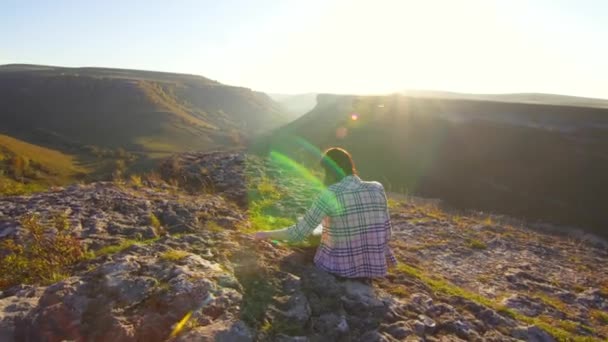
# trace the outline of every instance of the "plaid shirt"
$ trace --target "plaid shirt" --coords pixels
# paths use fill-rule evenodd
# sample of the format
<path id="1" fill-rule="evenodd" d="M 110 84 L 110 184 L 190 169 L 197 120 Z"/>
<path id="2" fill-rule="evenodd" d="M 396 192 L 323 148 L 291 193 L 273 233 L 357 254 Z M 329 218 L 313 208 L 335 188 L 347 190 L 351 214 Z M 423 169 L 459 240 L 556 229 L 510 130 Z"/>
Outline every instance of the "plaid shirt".
<path id="1" fill-rule="evenodd" d="M 344 277 L 352 278 L 365 277 L 378 277 L 386 275 L 388 264 L 395 264 L 396 260 L 388 245 L 392 228 L 388 211 L 386 195 L 383 187 L 379 182 L 366 182 L 355 176 L 347 176 L 341 181 L 331 186 L 318 197 L 303 218 L 295 225 L 288 228 L 287 233 L 290 241 L 300 241 L 304 239 L 323 221 L 325 226 L 322 233 L 321 242 L 314 259 L 316 265 L 323 270 Z M 326 226 L 328 220 L 330 225 Z"/>

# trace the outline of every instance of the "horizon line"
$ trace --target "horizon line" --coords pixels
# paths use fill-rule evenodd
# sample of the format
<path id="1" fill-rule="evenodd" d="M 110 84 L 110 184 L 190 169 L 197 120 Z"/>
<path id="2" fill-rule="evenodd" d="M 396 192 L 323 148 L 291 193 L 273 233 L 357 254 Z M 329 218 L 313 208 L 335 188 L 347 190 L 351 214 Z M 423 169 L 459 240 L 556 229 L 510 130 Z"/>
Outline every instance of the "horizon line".
<path id="1" fill-rule="evenodd" d="M 190 76 L 198 77 L 217 82 L 223 85 L 236 87 L 247 88 L 267 94 L 293 96 L 310 94 L 311 95 L 321 94 L 351 96 L 378 96 L 399 95 L 412 96 L 406 92 L 427 92 L 448 93 L 454 95 L 471 95 L 490 96 L 513 95 L 538 95 L 561 96 L 589 100 L 608 101 L 608 98 L 586 96 L 558 93 L 538 92 L 534 91 L 510 92 L 499 93 L 493 92 L 488 93 L 482 92 L 463 92 L 443 89 L 407 88 L 386 92 L 353 92 L 349 93 L 335 92 L 304 91 L 300 92 L 281 92 L 261 90 L 257 90 L 251 87 L 227 84 L 215 79 L 196 73 L 170 71 L 166 70 L 157 70 L 122 67 L 94 66 L 87 65 L 83 66 L 69 66 L 46 64 L 24 63 L 8 63 L 4 64 L 0 64 L 0 68 L 12 66 L 24 66 L 71 69 L 102 69 L 131 71 Z"/>

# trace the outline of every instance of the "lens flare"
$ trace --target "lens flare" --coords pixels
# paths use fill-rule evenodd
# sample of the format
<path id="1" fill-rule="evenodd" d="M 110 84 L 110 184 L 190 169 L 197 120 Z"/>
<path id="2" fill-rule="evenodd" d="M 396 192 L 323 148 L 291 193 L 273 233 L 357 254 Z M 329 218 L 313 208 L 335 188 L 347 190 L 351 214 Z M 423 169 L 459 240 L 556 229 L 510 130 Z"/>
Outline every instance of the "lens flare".
<path id="1" fill-rule="evenodd" d="M 357 121 L 359 119 L 359 115 L 357 113 L 353 113 L 352 115 L 351 113 L 351 118 L 353 121 Z"/>
<path id="2" fill-rule="evenodd" d="M 170 335 L 170 338 L 173 338 L 177 336 L 181 331 L 189 320 L 192 315 L 192 313 L 194 312 L 190 311 L 175 325 L 175 327 Z"/>
<path id="3" fill-rule="evenodd" d="M 202 309 L 202 308 L 206 306 L 213 301 L 215 297 L 210 293 L 207 296 L 200 304 L 197 308 L 186 313 L 186 314 L 180 321 L 176 323 L 168 339 L 172 339 L 179 335 L 182 330 L 183 330 L 187 323 L 191 318 L 194 312 L 195 312 Z"/>
<path id="4" fill-rule="evenodd" d="M 278 166 L 285 171 L 293 173 L 295 176 L 308 182 L 315 188 L 320 189 L 324 188 L 323 182 L 313 174 L 309 169 L 305 167 L 288 157 L 280 153 L 275 151 L 271 151 L 270 156 L 271 162 Z"/>
<path id="5" fill-rule="evenodd" d="M 320 159 L 322 155 L 322 151 L 320 151 L 317 147 L 306 140 L 300 137 L 295 137 L 295 142 L 315 157 L 317 157 Z"/>

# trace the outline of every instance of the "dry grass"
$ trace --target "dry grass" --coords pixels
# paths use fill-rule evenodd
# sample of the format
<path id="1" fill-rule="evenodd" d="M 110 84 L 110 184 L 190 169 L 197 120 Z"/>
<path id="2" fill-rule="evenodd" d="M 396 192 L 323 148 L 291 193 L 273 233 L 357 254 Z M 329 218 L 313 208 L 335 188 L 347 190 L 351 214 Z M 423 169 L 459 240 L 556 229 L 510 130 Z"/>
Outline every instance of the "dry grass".
<path id="1" fill-rule="evenodd" d="M 387 290 L 389 293 L 398 297 L 403 297 L 401 298 L 407 297 L 411 294 L 410 293 L 405 287 L 406 286 L 396 286 L 392 287 L 389 287 Z"/>
<path id="2" fill-rule="evenodd" d="M 187 252 L 182 250 L 175 250 L 171 249 L 163 253 L 160 257 L 162 260 L 169 261 L 178 261 L 190 255 L 191 254 Z"/>
<path id="3" fill-rule="evenodd" d="M 606 312 L 599 310 L 593 309 L 591 310 L 590 311 L 590 315 L 592 319 L 593 319 L 600 324 L 607 325 L 608 325 L 608 312 Z"/>
<path id="4" fill-rule="evenodd" d="M 468 241 L 468 246 L 473 249 L 483 250 L 487 249 L 487 245 L 482 241 L 476 239 L 472 239 Z"/>
<path id="5" fill-rule="evenodd" d="M 491 299 L 457 286 L 446 280 L 429 276 L 421 270 L 401 262 L 393 272 L 400 272 L 416 278 L 422 281 L 434 291 L 453 296 L 458 296 L 478 303 L 493 309 L 502 314 L 525 323 L 536 325 L 553 336 L 556 340 L 565 342 L 568 341 L 582 342 L 591 341 L 601 341 L 597 338 L 579 335 L 573 330 L 569 330 L 565 328 L 573 328 L 572 322 L 565 320 L 549 320 L 545 317 L 541 319 L 540 317 L 528 317 L 513 310 L 505 307 L 497 300 Z"/>
<path id="6" fill-rule="evenodd" d="M 208 221 L 206 224 L 207 229 L 213 232 L 223 232 L 224 230 L 217 222 L 213 221 Z"/>

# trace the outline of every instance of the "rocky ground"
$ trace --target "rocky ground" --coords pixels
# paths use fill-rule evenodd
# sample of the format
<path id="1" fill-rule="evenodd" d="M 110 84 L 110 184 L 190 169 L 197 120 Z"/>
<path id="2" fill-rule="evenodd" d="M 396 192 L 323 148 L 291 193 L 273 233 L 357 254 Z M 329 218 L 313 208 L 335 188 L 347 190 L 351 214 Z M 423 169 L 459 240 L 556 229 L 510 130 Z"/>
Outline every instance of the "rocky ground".
<path id="1" fill-rule="evenodd" d="M 151 176 L 138 181 L 76 185 L 30 196 L 0 198 L 0 241 L 10 239 L 23 243 L 26 235 L 19 218 L 35 212 L 43 224 L 59 213 L 68 219 L 71 234 L 89 250 L 85 258 L 71 266 L 63 279 L 44 283 L 9 286 L 0 291 L 0 341 L 326 341 L 447 341 L 470 340 L 509 341 L 546 341 L 561 340 L 600 341 L 608 339 L 608 246 L 600 239 L 580 233 L 564 233 L 547 226 L 532 225 L 507 218 L 477 214 L 457 215 L 427 204 L 395 198 L 390 201 L 393 229 L 392 247 L 401 263 L 385 278 L 368 283 L 339 279 L 312 266 L 313 247 L 252 240 L 247 233 L 256 227 L 259 202 L 271 197 L 272 203 L 262 211 L 271 218 L 263 222 L 292 219 L 302 214 L 317 190 L 292 172 L 270 162 L 235 154 L 190 154 L 180 155 L 163 164 L 159 173 L 166 181 Z M 0 251 L 0 257 L 7 258 L 9 254 Z"/>

